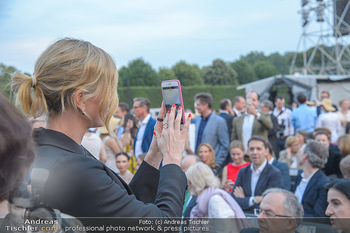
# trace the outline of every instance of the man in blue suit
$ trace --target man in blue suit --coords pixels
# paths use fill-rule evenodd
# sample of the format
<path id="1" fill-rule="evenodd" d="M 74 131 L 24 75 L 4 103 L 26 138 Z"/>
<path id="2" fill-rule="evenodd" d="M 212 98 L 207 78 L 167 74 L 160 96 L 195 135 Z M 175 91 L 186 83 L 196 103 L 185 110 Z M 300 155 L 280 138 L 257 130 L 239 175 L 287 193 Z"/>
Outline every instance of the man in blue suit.
<path id="1" fill-rule="evenodd" d="M 227 165 L 224 162 L 227 156 L 229 148 L 229 138 L 227 126 L 225 119 L 213 113 L 211 109 L 212 108 L 213 100 L 212 96 L 208 93 L 200 93 L 195 96 L 195 107 L 198 113 L 202 115 L 195 118 L 190 122 L 195 124 L 195 140 L 196 144 L 195 149 L 197 152 L 197 147 L 202 143 L 209 143 L 213 148 L 215 153 L 216 159 L 216 163 L 222 166 Z"/>
<path id="2" fill-rule="evenodd" d="M 281 172 L 276 168 L 268 163 L 266 159 L 267 150 L 267 141 L 264 137 L 260 136 L 252 136 L 248 142 L 248 154 L 252 163 L 251 165 L 240 169 L 232 193 L 234 198 L 241 207 L 243 211 L 249 213 L 253 213 L 254 209 L 259 207 L 260 203 L 262 199 L 262 195 L 265 190 L 276 187 L 280 188 L 282 183 Z"/>
<path id="3" fill-rule="evenodd" d="M 267 143 L 267 149 L 268 149 L 267 153 L 266 158 L 269 164 L 273 165 L 275 167 L 280 170 L 282 177 L 282 188 L 287 190 L 290 191 L 291 189 L 291 178 L 289 174 L 289 168 L 287 164 L 283 162 L 281 162 L 275 159 L 275 156 L 273 156 L 273 149 L 272 145 L 268 142 Z"/>
<path id="4" fill-rule="evenodd" d="M 321 143 L 314 140 L 309 140 L 305 146 L 298 155 L 298 162 L 301 166 L 303 171 L 296 179 L 295 190 L 293 190 L 299 201 L 303 205 L 304 211 L 304 217 L 326 217 L 325 213 L 327 206 L 327 192 L 324 186 L 330 181 L 328 177 L 320 170 L 324 166 L 327 161 L 328 157 L 328 149 Z"/>
<path id="5" fill-rule="evenodd" d="M 139 128 L 136 135 L 134 139 L 134 151 L 136 158 L 141 154 L 147 152 L 149 149 L 152 140 L 154 129 L 154 125 L 156 124 L 156 120 L 152 118 L 150 114 L 149 113 L 150 106 L 150 102 L 148 99 L 144 98 L 136 98 L 135 97 L 132 111 L 139 120 Z"/>

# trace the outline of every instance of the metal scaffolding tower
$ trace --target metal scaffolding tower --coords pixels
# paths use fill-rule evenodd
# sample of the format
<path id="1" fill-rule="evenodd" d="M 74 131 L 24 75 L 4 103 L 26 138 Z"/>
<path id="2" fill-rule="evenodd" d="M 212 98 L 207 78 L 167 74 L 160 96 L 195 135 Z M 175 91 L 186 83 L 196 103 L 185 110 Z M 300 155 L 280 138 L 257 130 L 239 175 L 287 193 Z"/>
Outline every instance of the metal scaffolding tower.
<path id="1" fill-rule="evenodd" d="M 346 75 L 350 75 L 350 51 L 349 47 L 350 43 L 350 0 L 301 0 L 301 9 L 299 12 L 302 18 L 302 34 L 299 40 L 296 53 L 294 54 L 290 68 L 290 74 L 299 73 L 307 75 L 308 74 L 325 74 Z"/>

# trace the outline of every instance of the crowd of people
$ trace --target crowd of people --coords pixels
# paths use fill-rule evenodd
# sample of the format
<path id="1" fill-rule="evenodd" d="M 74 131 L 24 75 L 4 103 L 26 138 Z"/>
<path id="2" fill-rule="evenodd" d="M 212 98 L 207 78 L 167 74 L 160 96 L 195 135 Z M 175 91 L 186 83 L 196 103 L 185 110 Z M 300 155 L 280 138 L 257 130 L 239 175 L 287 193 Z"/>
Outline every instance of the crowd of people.
<path id="1" fill-rule="evenodd" d="M 181 113 L 175 104 L 167 113 L 162 105 L 158 116 L 153 117 L 150 113 L 151 102 L 146 98 L 135 98 L 131 112 L 128 103 L 118 103 L 117 87 L 118 77 L 114 61 L 106 52 L 86 41 L 65 38 L 54 43 L 38 58 L 32 78 L 17 71 L 12 78 L 12 87 L 17 96 L 17 102 L 27 116 L 31 116 L 32 128 L 28 131 L 28 121 L 1 94 L 0 117 L 7 127 L 1 135 L 0 152 L 1 214 L 6 214 L 4 204 L 11 191 L 22 184 L 32 186 L 37 179 L 34 172 L 27 172 L 31 163 L 31 170 L 44 169 L 48 174 L 41 191 L 40 201 L 74 217 L 145 217 L 224 218 L 236 219 L 228 224 L 216 224 L 217 231 L 250 232 L 294 232 L 303 217 L 330 217 L 333 228 L 349 233 L 350 203 L 350 112 L 348 99 L 341 100 L 338 107 L 334 105 L 328 92 L 322 91 L 320 105 L 314 106 L 302 92 L 297 97 L 297 108 L 288 108 L 284 97 L 277 96 L 273 102 L 266 100 L 260 102 L 258 93 L 251 91 L 244 96 L 221 100 L 218 114 L 213 109 L 213 99 L 210 93 L 200 93 L 194 96 L 195 114 L 188 114 L 185 126 L 180 128 Z M 258 216 L 259 229 L 247 228 L 246 216 Z M 195 140 L 189 143 L 189 124 L 193 124 Z M 19 166 L 21 172 L 15 175 L 11 169 Z M 285 219 L 277 222 L 270 219 L 275 217 Z M 10 121 L 17 121 L 18 126 Z M 33 132 L 33 137 L 27 135 Z"/>

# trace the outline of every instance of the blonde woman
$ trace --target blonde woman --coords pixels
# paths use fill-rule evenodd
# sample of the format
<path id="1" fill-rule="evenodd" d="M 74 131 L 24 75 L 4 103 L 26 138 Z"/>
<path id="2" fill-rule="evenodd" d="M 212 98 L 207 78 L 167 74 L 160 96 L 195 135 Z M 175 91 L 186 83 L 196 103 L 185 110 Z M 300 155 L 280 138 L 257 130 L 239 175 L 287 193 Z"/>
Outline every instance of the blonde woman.
<path id="1" fill-rule="evenodd" d="M 201 162 L 200 162 L 193 165 L 185 172 L 188 180 L 188 187 L 190 194 L 196 198 L 196 204 L 191 211 L 190 218 L 201 218 L 205 217 L 214 218 L 236 218 L 236 222 L 232 220 L 228 221 L 222 221 L 218 224 L 214 224 L 215 232 L 239 232 L 246 226 L 244 221 L 245 215 L 242 209 L 229 193 L 219 188 L 220 184 L 209 166 Z"/>
<path id="2" fill-rule="evenodd" d="M 287 164 L 289 168 L 295 168 L 300 169 L 300 168 L 297 161 L 297 154 L 300 148 L 301 148 L 300 140 L 301 139 L 296 136 L 288 136 L 285 143 L 285 147 L 286 149 L 280 152 L 278 161 L 283 162 Z"/>
<path id="3" fill-rule="evenodd" d="M 17 96 L 17 101 L 27 115 L 36 117 L 46 112 L 48 116 L 47 129 L 41 128 L 34 131 L 34 138 L 37 145 L 38 155 L 32 168 L 41 168 L 49 171 L 42 193 L 42 201 L 63 212 L 74 216 L 87 217 L 179 217 L 181 214 L 186 186 L 186 178 L 179 165 L 182 157 L 190 119 L 189 118 L 180 132 L 181 111 L 175 116 L 176 106 L 172 107 L 166 115 L 162 106 L 156 126 L 152 142 L 144 161 L 135 175 L 129 186 L 116 174 L 105 165 L 95 159 L 81 144 L 82 139 L 88 128 L 106 126 L 118 106 L 117 84 L 118 76 L 116 66 L 112 58 L 103 50 L 88 42 L 69 38 L 65 38 L 54 43 L 45 50 L 36 62 L 33 77 L 16 72 L 12 78 L 12 87 Z M 163 166 L 160 172 L 157 169 L 163 159 Z M 147 202 L 153 204 L 143 204 Z"/>

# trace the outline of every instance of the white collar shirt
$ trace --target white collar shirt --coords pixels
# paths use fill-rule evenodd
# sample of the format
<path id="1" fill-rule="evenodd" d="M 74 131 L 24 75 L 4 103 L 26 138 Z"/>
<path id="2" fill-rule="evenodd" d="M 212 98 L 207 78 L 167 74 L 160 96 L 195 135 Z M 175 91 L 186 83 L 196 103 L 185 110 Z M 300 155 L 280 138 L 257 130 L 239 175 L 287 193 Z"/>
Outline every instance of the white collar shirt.
<path id="1" fill-rule="evenodd" d="M 252 114 L 245 114 L 244 117 L 242 129 L 242 140 L 245 147 L 246 148 L 248 148 L 248 142 L 249 140 L 252 136 L 252 132 L 255 116 Z"/>
<path id="2" fill-rule="evenodd" d="M 300 204 L 301 202 L 302 204 L 302 199 L 309 182 L 313 176 L 319 169 L 318 169 L 313 172 L 315 173 L 312 173 L 306 180 L 304 177 L 304 173 L 301 173 L 301 176 L 302 178 L 294 193 L 297 198 Z"/>
<path id="3" fill-rule="evenodd" d="M 255 196 L 255 192 L 256 186 L 258 182 L 260 176 L 262 172 L 266 166 L 267 165 L 267 161 L 266 158 L 264 162 L 259 168 L 258 167 L 255 171 L 252 163 L 250 166 L 250 168 L 252 172 L 251 179 L 251 192 L 253 197 Z"/>
<path id="4" fill-rule="evenodd" d="M 151 117 L 151 115 L 149 114 L 142 120 L 144 121 L 139 121 L 139 129 L 136 140 L 135 145 L 135 153 L 136 159 L 140 154 L 144 153 L 143 152 L 141 147 L 145 131 L 147 125 Z"/>

